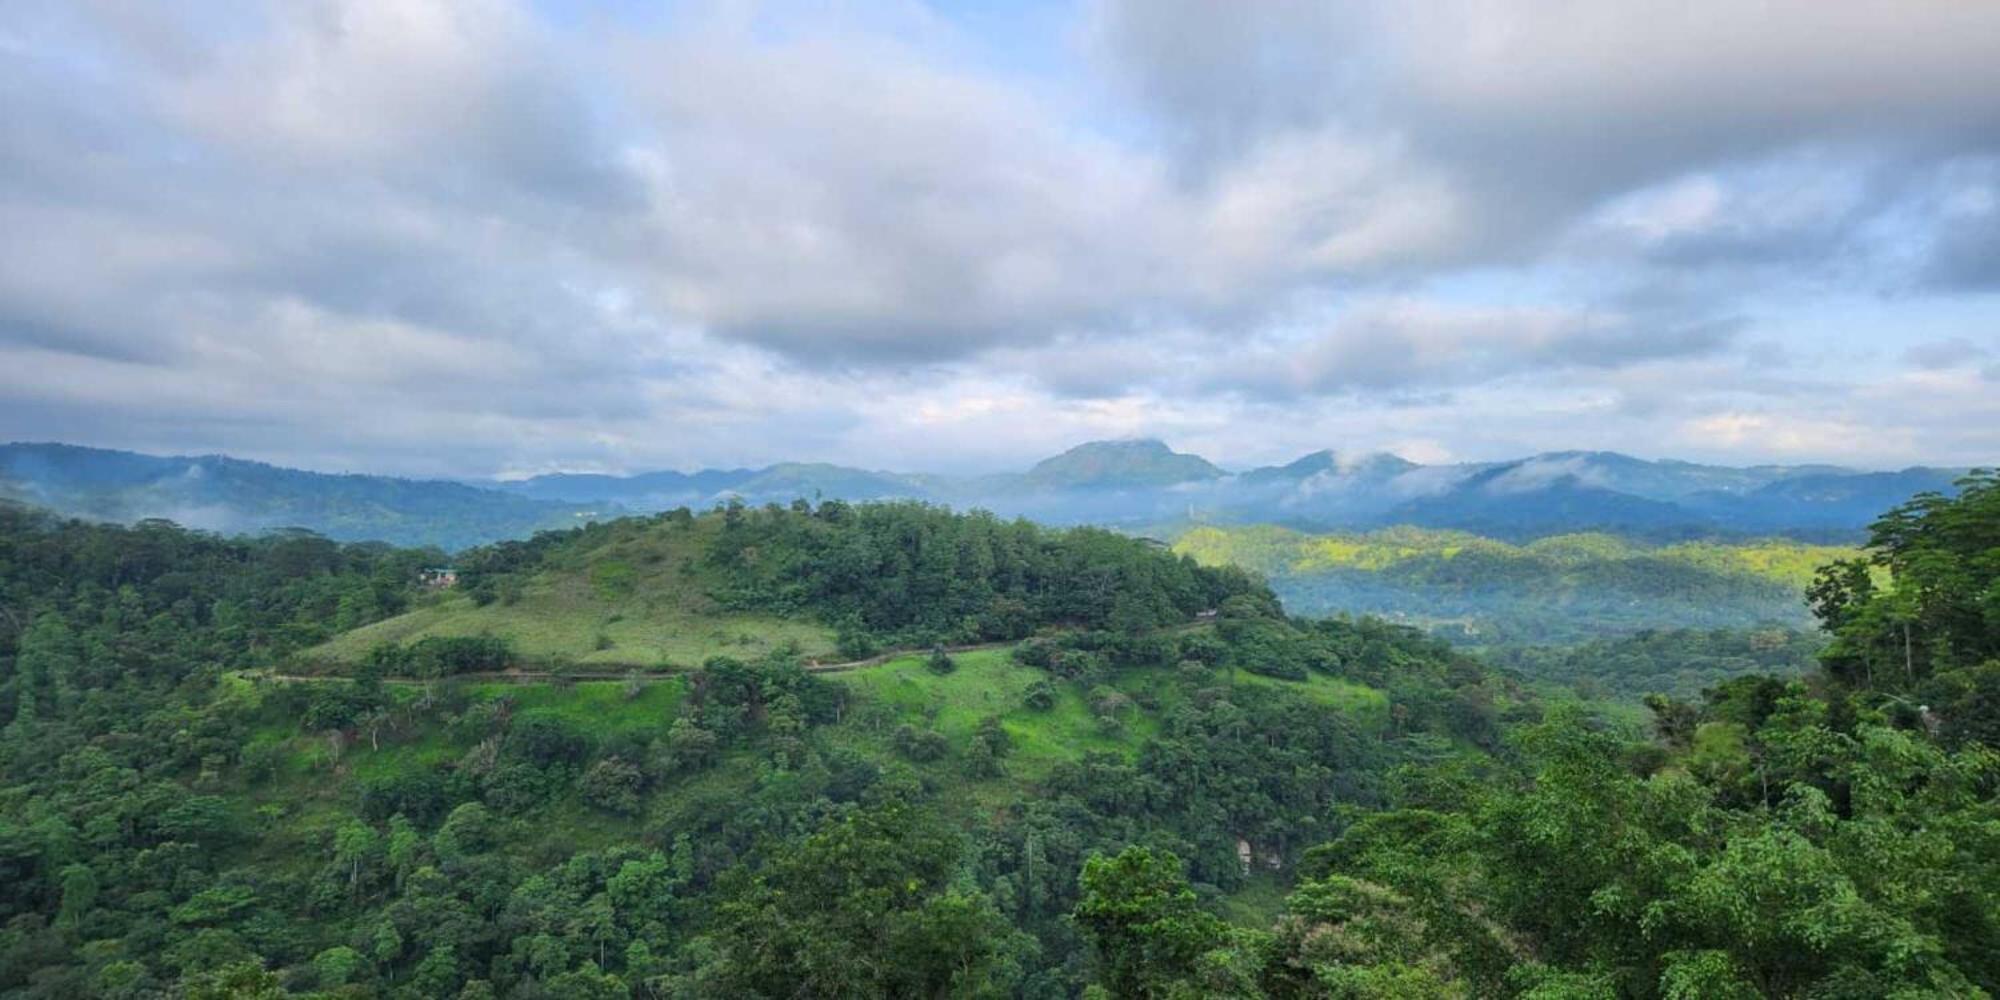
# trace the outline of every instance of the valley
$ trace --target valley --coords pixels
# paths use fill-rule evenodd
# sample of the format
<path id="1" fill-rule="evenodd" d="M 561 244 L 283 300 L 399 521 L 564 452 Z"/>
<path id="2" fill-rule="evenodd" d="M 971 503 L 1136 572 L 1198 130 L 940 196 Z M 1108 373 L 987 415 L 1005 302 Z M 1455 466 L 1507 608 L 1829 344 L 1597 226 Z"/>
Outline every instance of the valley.
<path id="1" fill-rule="evenodd" d="M 0 758 L 0 869 L 15 887 L 0 934 L 0 990 L 38 981 L 111 997 L 168 984 L 189 995 L 703 996 L 807 993 L 1076 995 L 1117 974 L 1210 993 L 1217 965 L 1240 969 L 1243 996 L 1284 995 L 1292 968 L 1417 984 L 1418 995 L 1491 995 L 1540 961 L 1521 944 L 1553 905 L 1574 932 L 1621 940 L 1628 918 L 1590 908 L 1607 885 L 1700 907 L 1695 886 L 1748 886 L 1731 859 L 1773 835 L 1808 838 L 1784 805 L 1884 748 L 1907 774 L 1980 774 L 1989 636 L 1956 605 L 1932 612 L 1972 630 L 1925 652 L 1925 678 L 1874 695 L 1897 657 L 1878 630 L 1904 576 L 1981 571 L 1944 548 L 1910 561 L 1891 546 L 1990 536 L 1991 480 L 1973 480 L 1963 500 L 1919 500 L 1884 523 L 1937 525 L 1873 540 L 1884 574 L 1840 551 L 1769 542 L 1746 548 L 1570 535 L 1519 545 L 1453 532 L 1190 531 L 1179 550 L 1100 528 L 1051 528 L 913 503 L 745 505 L 621 518 L 460 552 L 451 587 L 434 588 L 435 553 L 284 533 L 233 540 L 154 522 L 119 528 L 0 505 L 0 587 L 39 611 L 9 652 Z M 1246 564 L 1285 574 L 1459 572 L 1521 584 L 1543 570 L 1637 577 L 1794 587 L 1808 575 L 1828 645 L 1780 629 L 1607 632 L 1578 646 L 1458 645 L 1373 615 L 1295 616 Z M 1994 807 L 1975 777 L 1916 798 L 1856 799 L 1854 819 L 1804 818 L 1889 836 L 1900 866 L 1832 840 L 1816 846 L 1819 893 L 1862 876 L 1903 884 L 1952 870 L 1947 913 L 1979 911 L 1990 853 L 1934 860 L 1935 823 L 1968 838 Z M 1966 985 L 1990 976 L 1962 925 L 1909 908 L 1900 892 L 1865 892 L 1856 903 L 1935 949 L 1926 975 Z M 1893 960 L 1853 935 L 1800 975 L 1869 975 Z M 1742 968 L 1796 968 L 1796 946 L 1747 941 L 1728 952 Z M 1731 918 L 1692 908 L 1670 926 L 1680 940 L 1721 943 Z M 1171 919 L 1187 943 L 1165 953 L 1124 941 Z M 1655 884 L 1645 865 L 1668 855 L 1699 859 L 1684 879 Z M 76 949 L 83 933 L 114 942 L 114 960 Z M 1926 697 L 1932 723 L 1901 716 L 1910 695 Z M 1475 911 L 1507 926 L 1469 933 L 1459 918 Z M 1614 837 L 1610 817 L 1662 816 Z M 1361 934 L 1329 960 L 1317 942 Z M 1931 723 L 1946 743 L 1911 743 Z M 774 933 L 794 958 L 769 961 Z M 1648 983 L 1650 957 L 1623 974 Z"/>

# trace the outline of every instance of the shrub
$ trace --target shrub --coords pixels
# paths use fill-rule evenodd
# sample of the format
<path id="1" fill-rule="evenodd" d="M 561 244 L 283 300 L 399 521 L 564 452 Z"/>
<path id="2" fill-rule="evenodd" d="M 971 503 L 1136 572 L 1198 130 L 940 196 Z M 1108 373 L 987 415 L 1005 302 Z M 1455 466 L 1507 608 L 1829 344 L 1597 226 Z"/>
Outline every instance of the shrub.
<path id="1" fill-rule="evenodd" d="M 922 762 L 935 761 L 945 756 L 948 751 L 948 743 L 942 734 L 932 730 L 921 730 L 906 724 L 898 727 L 893 738 L 897 751 L 913 761 Z"/>
<path id="2" fill-rule="evenodd" d="M 622 815 L 636 815 L 640 810 L 644 780 L 639 768 L 620 757 L 612 756 L 598 761 L 585 771 L 580 783 L 580 793 L 585 803 L 607 812 Z"/>
<path id="3" fill-rule="evenodd" d="M 1047 679 L 1037 679 L 1028 686 L 1024 693 L 1023 700 L 1027 707 L 1036 711 L 1050 711 L 1056 703 L 1057 695 L 1055 688 Z"/>
<path id="4" fill-rule="evenodd" d="M 956 670 L 957 666 L 952 657 L 946 652 L 942 646 L 936 646 L 932 651 L 926 662 L 926 667 L 932 674 L 943 675 L 950 674 Z"/>

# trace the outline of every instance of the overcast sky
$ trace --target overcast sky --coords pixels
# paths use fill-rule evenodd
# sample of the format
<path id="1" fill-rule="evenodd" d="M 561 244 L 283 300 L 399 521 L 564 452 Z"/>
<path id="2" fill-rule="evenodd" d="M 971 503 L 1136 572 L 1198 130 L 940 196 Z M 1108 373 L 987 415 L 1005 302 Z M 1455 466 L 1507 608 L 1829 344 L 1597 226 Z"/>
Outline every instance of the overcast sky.
<path id="1" fill-rule="evenodd" d="M 2000 4 L 1975 0 L 1454 0 L 1347 3 L 1113 0 L 1073 3 L 540 3 L 510 0 L 7 0 L 0 4 L 0 437 L 176 452 L 218 451 L 318 469 L 449 475 L 752 465 L 791 458 L 943 472 L 1012 468 L 1085 439 L 1147 435 L 1238 467 L 1328 447 L 1440 462 L 1581 447 L 1733 463 L 1827 460 L 1874 467 L 2000 462 Z"/>

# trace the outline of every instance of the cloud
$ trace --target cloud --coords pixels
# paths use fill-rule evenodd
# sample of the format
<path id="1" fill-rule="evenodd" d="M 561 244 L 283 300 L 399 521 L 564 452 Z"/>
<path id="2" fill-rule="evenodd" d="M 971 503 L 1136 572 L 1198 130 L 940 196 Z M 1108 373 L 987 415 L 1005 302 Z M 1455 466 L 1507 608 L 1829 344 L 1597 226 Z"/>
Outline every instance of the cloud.
<path id="1" fill-rule="evenodd" d="M 1992 352 L 1964 338 L 1953 338 L 1945 340 L 1930 341 L 1914 345 L 1907 349 L 1903 356 L 1905 361 L 1916 368 L 1929 371 L 1949 369 L 1981 361 L 1992 356 Z"/>
<path id="2" fill-rule="evenodd" d="M 1277 135 L 1345 128 L 1399 135 L 1412 157 L 1451 181 L 1473 211 L 1465 252 L 1513 259 L 1536 252 L 1575 218 L 1609 200 L 1696 172 L 1820 149 L 1836 156 L 1907 157 L 1906 167 L 2000 142 L 2000 68 L 1990 56 L 2000 32 L 2000 8 L 1951 0 L 1739 3 L 1647 0 L 1586 6 L 1459 0 L 1406 3 L 1224 5 L 1101 0 L 1094 7 L 1092 47 L 1116 79 L 1150 109 L 1158 126 L 1210 165 Z"/>
<path id="3" fill-rule="evenodd" d="M 0 413 L 15 434 L 367 468 L 451 472 L 839 458 L 875 465 L 1013 464 L 1089 435 L 1167 434 L 1225 457 L 1412 441 L 1463 456 L 1575 443 L 1568 436 L 1653 433 L 1740 411 L 1774 423 L 1812 408 L 1787 386 L 1808 381 L 1834 394 L 1881 382 L 1880 358 L 1958 372 L 1932 344 L 1985 338 L 1966 324 L 1772 332 L 1773 315 L 1812 294 L 1926 302 L 1991 290 L 2000 130 L 1990 4 L 1622 4 L 1560 13 L 1531 3 L 1085 3 L 1071 11 L 1078 47 L 983 36 L 944 7 L 697 4 L 662 14 L 558 11 L 521 0 L 315 0 L 177 4 L 27 0 L 0 11 Z M 1672 381 L 1750 364 L 1749 343 L 1775 371 L 1696 393 Z M 1975 430 L 1951 439 L 1960 453 L 1999 443 Z M 1929 428 L 1928 415 L 1884 410 L 1882 422 Z"/>
<path id="4" fill-rule="evenodd" d="M 1647 361 L 1712 352 L 1728 343 L 1735 330 L 1732 323 L 1719 321 L 1670 324 L 1650 323 L 1621 313 L 1566 308 L 1463 306 L 1401 298 L 1356 303 L 1325 329 L 1294 340 L 1263 344 L 1250 351 L 1215 359 L 1213 385 L 1278 398 L 1358 390 L 1427 386 L 1464 386 L 1520 373 L 1619 368 Z"/>
<path id="5" fill-rule="evenodd" d="M 1921 277 L 1930 286 L 1950 290 L 2000 290 L 2000 153 L 1991 156 L 1963 158 L 1941 168 L 1930 199 L 1935 216 L 1934 233 Z"/>

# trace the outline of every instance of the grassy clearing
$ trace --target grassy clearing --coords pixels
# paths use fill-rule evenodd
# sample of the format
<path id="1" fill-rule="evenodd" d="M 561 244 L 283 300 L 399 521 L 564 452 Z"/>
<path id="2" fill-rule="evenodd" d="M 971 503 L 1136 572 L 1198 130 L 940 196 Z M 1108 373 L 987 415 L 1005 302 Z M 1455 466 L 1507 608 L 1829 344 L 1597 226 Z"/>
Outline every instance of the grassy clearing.
<path id="1" fill-rule="evenodd" d="M 658 596 L 604 604 L 571 581 L 557 580 L 531 586 L 516 603 L 479 606 L 457 594 L 428 606 L 344 634 L 303 654 L 303 660 L 354 664 L 381 643 L 407 644 L 426 637 L 494 635 L 508 640 L 525 659 L 543 661 L 563 656 L 580 665 L 640 666 L 651 669 L 690 668 L 713 655 L 729 655 L 749 660 L 793 643 L 805 657 L 827 657 L 833 653 L 832 632 L 815 624 L 768 617 L 689 611 Z"/>
<path id="2" fill-rule="evenodd" d="M 438 596 L 400 616 L 350 631 L 302 654 L 304 662 L 355 664 L 381 643 L 407 644 L 423 638 L 492 635 L 508 640 L 522 657 L 538 662 L 562 657 L 583 666 L 637 666 L 649 669 L 691 668 L 714 654 L 751 659 L 779 648 L 795 646 L 804 657 L 827 658 L 834 652 L 832 631 L 813 623 L 767 616 L 733 614 L 719 609 L 707 595 L 711 583 L 698 558 L 715 526 L 703 521 L 685 528 L 642 521 L 619 521 L 605 528 L 597 545 L 570 555 L 526 582 L 517 593 L 481 607 L 457 592 Z"/>
<path id="3" fill-rule="evenodd" d="M 555 717 L 602 736 L 654 730 L 663 733 L 677 715 L 687 687 L 684 679 L 676 678 L 643 685 L 636 695 L 628 695 L 622 682 L 582 682 L 565 686 L 542 684 L 473 684 L 466 689 L 475 699 L 488 700 L 504 697 L 513 698 L 516 717 Z"/>
<path id="4" fill-rule="evenodd" d="M 1107 734 L 1075 685 L 1059 685 L 1057 703 L 1047 711 L 1036 711 L 1024 705 L 1025 690 L 1045 673 L 1012 661 L 1010 649 L 972 651 L 954 656 L 959 669 L 942 676 L 927 670 L 924 656 L 901 657 L 875 667 L 834 675 L 853 689 L 863 704 L 855 716 L 867 719 L 867 704 L 887 706 L 900 721 L 919 722 L 945 735 L 955 750 L 963 748 L 982 719 L 997 715 L 1015 746 L 1006 764 L 1011 778 L 1040 779 L 1058 762 L 1076 760 L 1092 750 L 1133 756 L 1144 739 L 1158 732 L 1158 720 L 1134 709 L 1125 713 L 1123 732 Z"/>
<path id="5" fill-rule="evenodd" d="M 1369 729 L 1378 729 L 1387 723 L 1389 703 L 1385 692 L 1350 680 L 1312 673 L 1305 681 L 1294 681 L 1268 677 L 1238 670 L 1235 679 L 1237 684 L 1283 688 L 1302 695 L 1313 701 L 1355 717 L 1356 722 Z"/>

